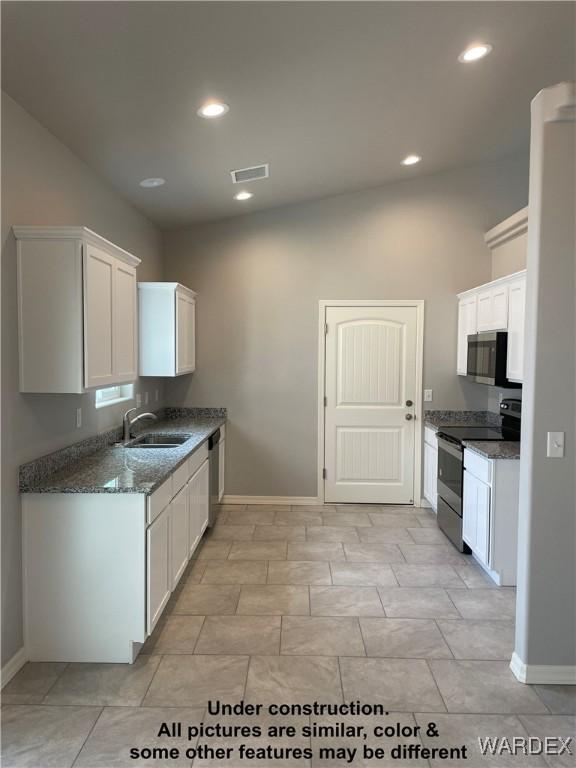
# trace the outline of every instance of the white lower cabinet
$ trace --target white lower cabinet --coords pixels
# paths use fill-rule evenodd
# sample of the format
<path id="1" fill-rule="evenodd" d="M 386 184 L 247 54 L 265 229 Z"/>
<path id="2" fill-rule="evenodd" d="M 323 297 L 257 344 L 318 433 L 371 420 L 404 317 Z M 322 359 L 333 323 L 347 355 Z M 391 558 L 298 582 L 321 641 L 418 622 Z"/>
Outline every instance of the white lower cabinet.
<path id="1" fill-rule="evenodd" d="M 186 569 L 187 564 L 208 524 L 209 510 L 209 468 L 207 443 L 203 443 L 150 495 L 135 493 L 31 493 L 22 495 L 24 555 L 24 589 L 28 660 L 42 662 L 91 662 L 132 663 L 148 635 L 154 630 L 172 593 Z"/>
<path id="2" fill-rule="evenodd" d="M 147 560 L 147 633 L 152 632 L 170 596 L 172 588 L 170 573 L 170 560 L 169 555 L 170 545 L 170 507 L 167 507 L 148 528 L 146 536 Z"/>
<path id="3" fill-rule="evenodd" d="M 218 496 L 220 503 L 222 500 L 224 495 L 225 489 L 225 439 L 222 439 L 219 443 L 219 489 Z"/>
<path id="4" fill-rule="evenodd" d="M 514 586 L 516 582 L 519 474 L 519 461 L 501 459 L 497 460 L 485 458 L 466 448 L 464 454 L 463 513 L 463 539 L 471 548 L 475 558 L 497 584 L 504 586 Z"/>
<path id="5" fill-rule="evenodd" d="M 428 501 L 435 512 L 437 511 L 437 483 L 438 455 L 437 436 L 435 431 L 431 427 L 426 427 L 424 434 L 424 498 Z"/>

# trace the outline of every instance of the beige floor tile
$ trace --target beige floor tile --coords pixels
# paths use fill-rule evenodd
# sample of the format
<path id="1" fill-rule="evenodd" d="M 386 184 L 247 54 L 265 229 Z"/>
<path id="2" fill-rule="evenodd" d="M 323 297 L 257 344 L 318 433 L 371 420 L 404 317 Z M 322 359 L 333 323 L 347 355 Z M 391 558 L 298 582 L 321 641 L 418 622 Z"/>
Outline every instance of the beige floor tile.
<path id="1" fill-rule="evenodd" d="M 466 590 L 456 589 L 451 589 L 447 592 L 462 616 L 467 619 L 480 619 L 513 620 L 515 616 L 516 594 L 514 589 L 501 588 L 496 590 L 489 589 L 485 590 L 477 589 Z"/>
<path id="2" fill-rule="evenodd" d="M 399 546 L 405 558 L 408 563 L 435 564 L 455 564 L 462 565 L 467 563 L 466 557 L 460 553 L 450 544 L 443 545 L 413 544 L 400 544 Z"/>
<path id="3" fill-rule="evenodd" d="M 248 584 L 264 584 L 266 581 L 267 565 L 265 561 L 228 560 L 221 562 L 213 561 L 209 562 L 202 578 L 202 584 L 227 584 L 231 585 Z"/>
<path id="4" fill-rule="evenodd" d="M 210 538 L 211 541 L 219 540 L 232 541 L 251 541 L 253 537 L 256 525 L 232 525 L 217 523 L 211 531 Z"/>
<path id="5" fill-rule="evenodd" d="M 288 511 L 291 509 L 291 505 L 281 504 L 248 504 L 246 507 L 246 511 L 252 512 L 267 511 L 280 512 L 284 511 Z"/>
<path id="6" fill-rule="evenodd" d="M 159 665 L 160 657 L 152 656 L 139 656 L 133 664 L 83 663 L 69 664 L 45 698 L 44 703 L 56 705 L 120 706 L 139 706 Z"/>
<path id="7" fill-rule="evenodd" d="M 428 712 L 443 712 L 445 708 L 429 669 L 427 661 L 421 659 L 341 658 L 340 664 L 345 701 L 358 699 L 375 704 L 383 704 L 388 711 L 396 711 L 411 712 L 418 708 Z"/>
<path id="8" fill-rule="evenodd" d="M 307 616 L 300 617 L 286 616 L 282 618 L 282 632 L 281 653 L 285 655 L 322 656 L 365 656 L 365 650 L 357 618 L 340 617 L 334 618 Z"/>
<path id="9" fill-rule="evenodd" d="M 450 565 L 428 564 L 414 564 L 400 563 L 392 565 L 392 569 L 400 585 L 407 587 L 457 587 L 464 588 L 465 584 L 460 578 L 457 573 L 454 566 Z"/>
<path id="10" fill-rule="evenodd" d="M 262 749 L 269 745 L 279 748 L 303 749 L 309 746 L 309 738 L 301 735 L 302 729 L 310 721 L 306 715 L 302 717 L 281 717 L 281 725 L 294 727 L 296 731 L 296 736 L 283 736 L 274 738 L 247 736 L 214 737 L 200 740 L 200 746 L 230 750 L 225 760 L 214 757 L 207 757 L 197 756 L 194 762 L 194 768 L 307 768 L 311 765 L 309 760 L 297 757 L 274 761 L 269 763 L 257 757 L 240 756 L 239 751 L 242 744 L 251 749 Z M 224 728 L 252 728 L 259 725 L 263 734 L 267 734 L 269 727 L 278 726 L 280 718 L 263 714 L 251 716 L 225 716 L 207 715 L 205 719 L 207 725 L 212 726 L 219 723 Z"/>
<path id="11" fill-rule="evenodd" d="M 161 663 L 143 702 L 143 706 L 159 707 L 164 706 L 181 706 L 206 707 L 209 700 L 220 700 L 228 703 L 239 702 L 243 696 L 249 659 L 248 656 L 214 655 L 173 655 L 162 657 Z"/>
<path id="12" fill-rule="evenodd" d="M 292 511 L 301 511 L 322 513 L 323 512 L 333 512 L 337 510 L 336 505 L 330 504 L 312 504 L 310 505 L 292 505 L 291 508 Z"/>
<path id="13" fill-rule="evenodd" d="M 257 561 L 258 560 L 286 560 L 287 543 L 282 541 L 259 541 L 257 542 L 234 542 L 231 550 L 229 554 L 229 560 Z"/>
<path id="14" fill-rule="evenodd" d="M 303 586 L 270 585 L 258 586 L 243 586 L 241 592 L 237 610 L 238 615 L 310 615 L 308 587 Z"/>
<path id="15" fill-rule="evenodd" d="M 439 714 L 432 717 L 428 714 L 416 714 L 417 722 L 422 726 L 422 739 L 425 745 L 430 748 L 441 746 L 460 748 L 464 744 L 467 748 L 467 758 L 457 762 L 440 759 L 431 759 L 431 768 L 445 768 L 449 764 L 466 766 L 470 768 L 536 768 L 546 765 L 540 756 L 514 755 L 505 754 L 492 756 L 482 754 L 479 747 L 478 737 L 495 739 L 505 738 L 511 741 L 516 737 L 525 738 L 526 733 L 518 718 L 512 715 L 452 714 Z M 436 723 L 440 737 L 431 737 L 427 735 L 428 724 L 432 719 Z"/>
<path id="16" fill-rule="evenodd" d="M 204 539 L 199 546 L 194 555 L 194 558 L 201 561 L 204 560 L 226 560 L 232 545 L 230 541 L 216 541 L 208 539 Z"/>
<path id="17" fill-rule="evenodd" d="M 448 545 L 450 544 L 449 540 L 443 532 L 439 528 L 425 527 L 420 526 L 418 527 L 410 527 L 406 529 L 414 543 L 419 544 L 439 544 Z"/>
<path id="18" fill-rule="evenodd" d="M 258 506 L 244 511 L 232 512 L 228 512 L 221 521 L 224 525 L 266 525 L 273 524 L 275 515 L 274 510 L 267 507 L 262 507 Z"/>
<path id="19" fill-rule="evenodd" d="M 479 566 L 471 565 L 455 565 L 454 568 L 460 578 L 466 586 L 467 588 L 474 589 L 485 589 L 490 588 L 495 589 L 499 588 Z"/>
<path id="20" fill-rule="evenodd" d="M 295 507 L 288 511 L 277 512 L 274 521 L 276 525 L 323 525 L 322 513 L 313 509 L 308 510 L 304 507 Z"/>
<path id="21" fill-rule="evenodd" d="M 243 510 L 247 509 L 245 504 L 221 504 L 216 507 L 220 513 L 245 511 Z"/>
<path id="22" fill-rule="evenodd" d="M 347 562 L 372 562 L 389 563 L 404 562 L 404 558 L 399 548 L 399 545 L 374 542 L 376 543 L 364 543 L 357 545 L 343 545 Z"/>
<path id="23" fill-rule="evenodd" d="M 199 584 L 187 587 L 178 598 L 173 609 L 174 614 L 216 615 L 223 614 L 231 614 L 235 613 L 241 586 L 232 584 L 224 585 Z"/>
<path id="24" fill-rule="evenodd" d="M 418 519 L 413 513 L 400 511 L 390 512 L 384 511 L 380 513 L 369 513 L 370 519 L 374 527 L 405 528 L 418 526 Z"/>
<path id="25" fill-rule="evenodd" d="M 359 543 L 359 538 L 356 529 L 342 526 L 333 526 L 326 525 L 322 526 L 309 526 L 306 530 L 306 540 L 310 542 L 329 542 L 352 543 Z"/>
<path id="26" fill-rule="evenodd" d="M 193 653 L 205 616 L 187 615 L 170 615 L 159 622 L 151 637 L 149 637 L 141 651 L 141 655 L 152 654 Z"/>
<path id="27" fill-rule="evenodd" d="M 208 560 L 200 560 L 192 559 L 190 562 L 181 580 L 180 585 L 182 588 L 187 585 L 196 583 L 200 583 L 201 579 L 208 564 Z"/>
<path id="28" fill-rule="evenodd" d="M 429 664 L 449 712 L 471 713 L 504 714 L 544 713 L 548 710 L 531 687 L 517 681 L 510 670 L 508 661 L 467 661 L 431 660 Z"/>
<path id="29" fill-rule="evenodd" d="M 554 714 L 559 714 L 576 715 L 576 686 L 572 685 L 533 685 L 534 689 L 547 706 L 550 712 Z"/>
<path id="30" fill-rule="evenodd" d="M 336 561 L 345 559 L 343 545 L 339 543 L 292 542 L 288 544 L 287 559 L 294 561 L 323 561 L 327 562 L 332 560 Z"/>
<path id="31" fill-rule="evenodd" d="M 374 736 L 374 728 L 383 726 L 395 728 L 398 722 L 401 728 L 410 728 L 414 734 L 415 721 L 413 715 L 406 713 L 389 713 L 385 716 L 364 716 L 360 717 L 350 716 L 320 717 L 315 718 L 315 722 L 324 727 L 328 726 L 337 727 L 339 723 L 343 723 L 348 727 L 358 727 L 360 723 L 366 730 L 366 740 L 350 737 L 312 736 L 312 747 L 315 754 L 312 764 L 314 768 L 341 768 L 344 764 L 343 759 L 328 752 L 322 754 L 320 750 L 341 749 L 356 750 L 353 759 L 345 764 L 354 768 L 424 768 L 428 766 L 428 760 L 411 759 L 407 761 L 396 759 L 390 755 L 391 749 L 397 745 L 421 744 L 419 736 L 395 737 L 391 739 Z M 385 748 L 386 753 L 384 757 L 371 757 L 364 754 L 364 745 L 373 750 Z"/>
<path id="32" fill-rule="evenodd" d="M 267 584 L 274 584 L 299 585 L 328 585 L 332 584 L 329 564 L 327 562 L 297 561 L 273 561 L 269 563 Z"/>
<path id="33" fill-rule="evenodd" d="M 38 662 L 32 663 L 28 662 L 22 668 L 2 690 L 1 699 L 3 704 L 39 704 L 66 668 L 67 663 Z"/>
<path id="34" fill-rule="evenodd" d="M 419 512 L 415 511 L 414 514 L 418 524 L 422 527 L 428 527 L 435 528 L 438 526 L 436 514 L 432 510 L 428 510 Z"/>
<path id="35" fill-rule="evenodd" d="M 544 759 L 550 768 L 574 768 L 576 764 L 576 717 L 572 716 L 550 715 L 522 715 L 520 719 L 529 736 L 537 738 L 543 742 L 551 736 L 561 738 L 566 742 L 571 739 L 567 749 L 562 749 L 561 754 L 545 754 Z M 557 741 L 554 745 L 556 752 L 560 752 L 560 745 Z"/>
<path id="36" fill-rule="evenodd" d="M 397 658 L 452 658 L 452 654 L 434 621 L 425 619 L 361 618 L 360 623 L 367 655 L 374 656 Z"/>
<path id="37" fill-rule="evenodd" d="M 311 615 L 320 616 L 383 616 L 384 613 L 376 586 L 311 586 L 310 591 Z"/>
<path id="38" fill-rule="evenodd" d="M 338 660 L 332 657 L 310 656 L 305 657 L 281 656 L 256 656 L 251 658 L 246 689 L 246 701 L 266 704 L 275 703 L 307 703 L 317 701 L 326 703 L 341 702 L 342 696 Z"/>
<path id="39" fill-rule="evenodd" d="M 389 543 L 393 544 L 404 543 L 412 543 L 412 540 L 406 529 L 397 527 L 384 527 L 373 526 L 358 529 L 358 535 L 361 542 L 370 544 L 375 543 Z"/>
<path id="40" fill-rule="evenodd" d="M 377 563 L 362 563 L 334 562 L 330 564 L 332 576 L 332 584 L 342 586 L 394 586 L 398 584 L 390 565 Z"/>
<path id="41" fill-rule="evenodd" d="M 324 525 L 331 526 L 370 527 L 372 524 L 369 516 L 366 511 L 347 511 L 345 512 L 339 511 L 337 512 L 324 512 L 322 515 Z"/>
<path id="42" fill-rule="evenodd" d="M 459 614 L 443 588 L 378 587 L 379 594 L 387 617 L 400 618 L 460 618 Z"/>
<path id="43" fill-rule="evenodd" d="M 263 525 L 261 526 L 256 526 L 253 538 L 254 541 L 304 541 L 306 537 L 304 525 Z"/>
<path id="44" fill-rule="evenodd" d="M 452 621 L 438 621 L 438 626 L 456 659 L 487 660 L 510 660 L 514 650 L 515 634 L 514 622 L 502 621 L 477 621 L 460 619 Z"/>
<path id="45" fill-rule="evenodd" d="M 204 709 L 182 708 L 150 708 L 110 707 L 104 709 L 101 716 L 81 751 L 74 768 L 127 768 L 131 766 L 146 768 L 171 768 L 171 766 L 190 766 L 191 762 L 186 756 L 186 750 L 194 745 L 197 739 L 187 740 L 187 727 L 196 726 L 202 721 Z M 130 749 L 156 748 L 177 748 L 181 752 L 178 758 L 159 759 L 155 758 L 134 760 L 130 756 Z M 182 722 L 183 736 L 177 737 L 157 736 L 162 723 Z"/>
<path id="46" fill-rule="evenodd" d="M 2 739 L 2 768 L 71 768 L 77 755 L 101 712 L 101 707 L 43 706 L 35 706 L 5 705 L 1 711 Z"/>
<path id="47" fill-rule="evenodd" d="M 195 650 L 196 654 L 265 655 L 279 654 L 280 640 L 281 617 L 277 616 L 210 616 L 206 618 Z"/>
<path id="48" fill-rule="evenodd" d="M 387 508 L 381 505 L 363 504 L 336 504 L 335 507 L 336 511 L 345 513 L 350 512 L 361 512 L 365 513 L 378 512 L 382 512 Z"/>

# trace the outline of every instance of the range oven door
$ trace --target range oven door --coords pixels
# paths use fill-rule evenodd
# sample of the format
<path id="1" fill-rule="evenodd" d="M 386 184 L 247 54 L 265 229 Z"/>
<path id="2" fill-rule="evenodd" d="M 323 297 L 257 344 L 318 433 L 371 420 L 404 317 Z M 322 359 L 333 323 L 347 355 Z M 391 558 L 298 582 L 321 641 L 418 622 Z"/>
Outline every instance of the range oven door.
<path id="1" fill-rule="evenodd" d="M 437 488 L 438 496 L 443 498 L 446 503 L 455 511 L 458 516 L 462 517 L 463 473 L 463 450 L 461 444 L 450 441 L 439 435 L 438 440 L 438 467 Z"/>

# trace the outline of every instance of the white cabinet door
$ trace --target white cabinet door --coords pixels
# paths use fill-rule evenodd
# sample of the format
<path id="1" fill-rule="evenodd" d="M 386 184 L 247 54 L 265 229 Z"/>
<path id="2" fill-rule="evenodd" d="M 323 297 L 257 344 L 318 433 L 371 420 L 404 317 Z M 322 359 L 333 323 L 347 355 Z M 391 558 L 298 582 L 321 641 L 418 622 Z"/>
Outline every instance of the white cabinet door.
<path id="1" fill-rule="evenodd" d="M 437 472 L 438 454 L 437 449 L 425 442 L 424 449 L 424 493 L 425 497 L 430 503 L 435 512 L 437 508 Z"/>
<path id="2" fill-rule="evenodd" d="M 137 281 L 135 268 L 117 260 L 114 275 L 115 288 L 114 297 L 114 373 L 115 383 L 134 381 L 137 377 Z"/>
<path id="3" fill-rule="evenodd" d="M 188 489 L 184 486 L 171 502 L 170 507 L 170 560 L 171 590 L 175 589 L 186 567 L 189 556 L 189 518 Z"/>
<path id="4" fill-rule="evenodd" d="M 200 532 L 200 536 L 203 534 L 208 524 L 209 516 L 210 495 L 209 480 L 209 462 L 207 459 L 202 465 L 198 471 L 199 477 L 199 501 L 198 516 Z"/>
<path id="5" fill-rule="evenodd" d="M 116 259 L 108 253 L 90 244 L 84 246 L 83 265 L 84 311 L 84 384 L 86 388 L 103 387 L 116 383 L 114 373 L 114 273 L 116 266 Z"/>
<path id="6" fill-rule="evenodd" d="M 208 522 L 209 502 L 209 464 L 206 459 L 187 484 L 189 519 L 189 553 L 191 556 L 199 542 Z"/>
<path id="7" fill-rule="evenodd" d="M 221 501 L 223 497 L 225 488 L 225 440 L 220 440 L 218 449 L 219 467 L 219 494 L 218 492 L 219 501 Z"/>
<path id="8" fill-rule="evenodd" d="M 167 507 L 147 529 L 147 629 L 148 633 L 152 632 L 170 596 L 171 588 L 169 566 L 170 507 Z"/>
<path id="9" fill-rule="evenodd" d="M 176 294 L 176 374 L 189 373 L 195 371 L 195 300 L 177 291 Z"/>
<path id="10" fill-rule="evenodd" d="M 486 289 L 478 292 L 478 309 L 477 328 L 478 332 L 482 332 L 494 330 L 506 330 L 508 323 L 508 284 L 486 287 Z"/>
<path id="11" fill-rule="evenodd" d="M 459 300 L 458 309 L 458 328 L 457 351 L 457 375 L 467 375 L 468 336 L 477 333 L 477 323 L 478 299 L 476 295 L 471 296 L 467 296 Z"/>
<path id="12" fill-rule="evenodd" d="M 526 287 L 526 276 L 524 275 L 510 283 L 509 288 L 508 321 L 507 375 L 508 379 L 517 382 L 523 382 L 524 356 L 525 301 Z"/>
<path id="13" fill-rule="evenodd" d="M 477 556 L 485 565 L 489 565 L 490 514 L 490 506 L 491 490 L 489 486 L 478 479 L 469 472 L 465 470 L 464 475 L 463 506 L 463 538 Z"/>

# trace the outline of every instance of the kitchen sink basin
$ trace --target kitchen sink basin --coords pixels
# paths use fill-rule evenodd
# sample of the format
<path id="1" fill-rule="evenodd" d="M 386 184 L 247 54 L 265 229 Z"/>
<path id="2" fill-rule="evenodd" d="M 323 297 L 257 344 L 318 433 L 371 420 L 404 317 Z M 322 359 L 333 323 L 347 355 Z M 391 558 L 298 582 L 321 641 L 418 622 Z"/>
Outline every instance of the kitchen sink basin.
<path id="1" fill-rule="evenodd" d="M 157 434 L 142 435 L 136 438 L 126 445 L 127 448 L 165 448 L 180 445 L 186 442 L 190 437 L 190 435 L 182 434 Z"/>

